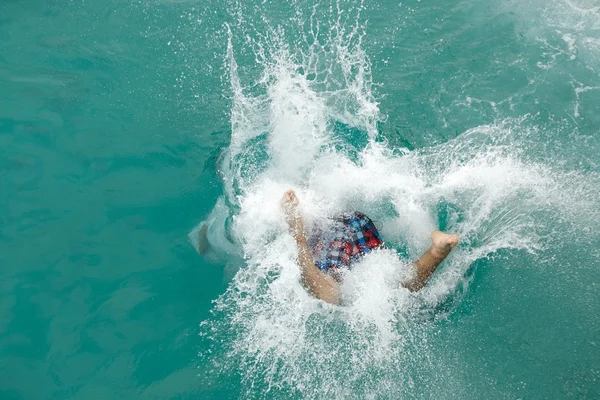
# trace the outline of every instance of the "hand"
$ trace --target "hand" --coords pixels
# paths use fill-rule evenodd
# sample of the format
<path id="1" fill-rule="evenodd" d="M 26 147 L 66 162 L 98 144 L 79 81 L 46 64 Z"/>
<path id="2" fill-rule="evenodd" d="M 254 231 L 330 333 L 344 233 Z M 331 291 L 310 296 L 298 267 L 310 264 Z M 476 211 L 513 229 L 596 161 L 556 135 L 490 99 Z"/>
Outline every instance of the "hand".
<path id="1" fill-rule="evenodd" d="M 285 213 L 287 222 L 289 226 L 290 232 L 295 239 L 298 240 L 304 237 L 304 232 L 303 221 L 298 211 L 298 207 L 299 201 L 294 191 L 291 189 L 285 192 L 281 200 L 281 205 Z"/>
<path id="2" fill-rule="evenodd" d="M 287 214 L 287 209 L 293 209 L 295 210 L 299 203 L 299 201 L 294 191 L 295 190 L 289 189 L 291 190 L 286 191 L 283 196 L 281 200 L 282 208 L 283 206 Z"/>

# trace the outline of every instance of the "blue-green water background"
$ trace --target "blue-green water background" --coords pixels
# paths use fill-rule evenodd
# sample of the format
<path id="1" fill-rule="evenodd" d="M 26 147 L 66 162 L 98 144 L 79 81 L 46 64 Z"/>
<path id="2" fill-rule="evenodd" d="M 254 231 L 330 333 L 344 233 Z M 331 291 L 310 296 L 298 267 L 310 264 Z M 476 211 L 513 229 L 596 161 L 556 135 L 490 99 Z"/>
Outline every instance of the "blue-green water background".
<path id="1" fill-rule="evenodd" d="M 227 38 L 224 24 L 238 21 L 234 5 L 227 2 L 149 1 L 139 2 L 101 1 L 3 1 L 0 5 L 0 283 L 0 399 L 233 398 L 249 392 L 241 378 L 245 371 L 223 375 L 202 364 L 207 344 L 199 335 L 199 323 L 209 317 L 212 301 L 225 291 L 231 277 L 221 265 L 204 261 L 187 242 L 187 232 L 209 213 L 223 189 L 217 170 L 219 153 L 230 144 L 229 87 L 224 67 Z M 445 142 L 471 128 L 505 118 L 529 116 L 523 125 L 537 127 L 537 133 L 524 144 L 528 160 L 551 160 L 565 170 L 598 174 L 600 110 L 600 28 L 593 22 L 598 13 L 595 2 L 550 2 L 424 1 L 367 3 L 361 19 L 367 22 L 363 48 L 370 58 L 375 89 L 384 118 L 378 128 L 390 146 L 417 149 Z M 447 392 L 445 398 L 594 398 L 600 396 L 600 339 L 598 249 L 598 232 L 585 231 L 588 241 L 566 235 L 563 245 L 543 262 L 524 251 L 501 251 L 492 258 L 478 261 L 470 286 L 448 317 L 436 322 L 430 336 L 430 357 L 445 359 L 444 374 L 452 373 L 466 384 L 459 393 Z M 265 23 L 288 25 L 297 8 L 310 10 L 312 2 L 268 3 L 245 7 L 245 16 L 259 32 Z M 403 396 L 420 398 L 445 392 L 435 384 L 449 378 L 433 370 L 420 373 L 424 380 L 402 390 Z M 252 74 L 254 55 L 240 46 L 238 58 L 242 73 Z M 260 388 L 260 376 L 249 380 Z"/>

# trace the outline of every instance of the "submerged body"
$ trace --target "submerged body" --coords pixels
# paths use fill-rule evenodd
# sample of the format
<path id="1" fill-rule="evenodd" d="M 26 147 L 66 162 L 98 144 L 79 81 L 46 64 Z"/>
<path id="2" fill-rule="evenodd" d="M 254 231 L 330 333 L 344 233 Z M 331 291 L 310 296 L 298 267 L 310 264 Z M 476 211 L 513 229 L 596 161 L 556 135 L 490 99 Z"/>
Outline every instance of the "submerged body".
<path id="1" fill-rule="evenodd" d="M 352 264 L 368 251 L 384 246 L 383 241 L 371 220 L 365 215 L 358 212 L 341 214 L 331 219 L 333 223 L 329 225 L 328 235 L 321 232 L 311 235 L 310 242 L 304 230 L 304 221 L 298 210 L 299 201 L 294 191 L 289 189 L 282 197 L 281 203 L 285 213 L 291 234 L 295 238 L 298 249 L 298 262 L 301 268 L 302 281 L 309 292 L 317 298 L 332 304 L 340 304 L 340 292 L 339 287 L 342 277 L 342 270 L 351 268 Z M 452 235 L 434 230 L 431 234 L 432 245 L 420 258 L 413 263 L 415 267 L 415 277 L 402 285 L 412 291 L 416 291 L 422 288 L 439 265 L 456 245 L 459 239 L 458 235 Z"/>
<path id="2" fill-rule="evenodd" d="M 289 190 L 282 196 L 281 203 L 290 231 L 296 242 L 298 253 L 298 263 L 301 269 L 301 279 L 308 292 L 317 298 L 332 304 L 340 304 L 340 286 L 347 271 L 367 253 L 386 246 L 375 225 L 368 216 L 360 212 L 340 213 L 316 224 L 308 236 L 304 229 L 304 221 L 298 210 L 299 200 L 293 190 Z M 417 291 L 424 287 L 430 277 L 459 241 L 458 235 L 447 234 L 435 230 L 431 234 L 432 245 L 419 259 L 412 263 L 414 270 L 414 277 L 401 285 L 412 291 Z M 207 238 L 208 223 L 203 223 L 194 236 L 195 246 L 199 253 L 206 255 L 212 247 Z"/>

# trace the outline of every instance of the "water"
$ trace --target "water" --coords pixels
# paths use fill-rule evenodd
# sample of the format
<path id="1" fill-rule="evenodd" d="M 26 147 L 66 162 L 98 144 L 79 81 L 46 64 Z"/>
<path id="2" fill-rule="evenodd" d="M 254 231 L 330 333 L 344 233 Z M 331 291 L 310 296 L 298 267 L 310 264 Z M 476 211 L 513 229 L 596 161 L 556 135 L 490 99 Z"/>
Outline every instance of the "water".
<path id="1" fill-rule="evenodd" d="M 0 7 L 0 37 L 5 48 L 0 58 L 0 247 L 2 299 L 0 303 L 0 399 L 223 398 L 591 398 L 600 396 L 598 292 L 599 227 L 600 4 L 590 0 L 517 3 L 512 1 L 410 2 L 311 1 L 243 3 L 232 1 L 206 3 L 157 1 L 132 3 L 106 0 L 94 2 L 4 2 Z M 375 219 L 390 249 L 368 255 L 345 281 L 346 307 L 331 307 L 309 297 L 298 282 L 293 242 L 287 234 L 277 202 L 283 191 L 291 187 L 297 190 L 307 224 L 343 209 L 360 209 Z M 437 227 L 461 234 L 463 240 L 423 292 L 413 296 L 396 285 L 407 273 L 406 265 L 428 246 L 428 232 Z M 202 258 L 188 241 L 201 221 L 209 222 L 210 253 Z"/>

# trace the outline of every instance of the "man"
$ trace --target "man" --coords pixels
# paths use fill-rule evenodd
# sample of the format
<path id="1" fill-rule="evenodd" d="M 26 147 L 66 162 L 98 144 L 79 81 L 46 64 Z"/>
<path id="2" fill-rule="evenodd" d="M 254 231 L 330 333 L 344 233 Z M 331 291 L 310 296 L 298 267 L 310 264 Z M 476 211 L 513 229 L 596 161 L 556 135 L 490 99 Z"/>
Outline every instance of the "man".
<path id="1" fill-rule="evenodd" d="M 298 260 L 301 270 L 302 281 L 309 292 L 315 297 L 331 304 L 340 304 L 340 293 L 339 286 L 341 279 L 341 271 L 348 268 L 363 255 L 374 249 L 383 247 L 383 243 L 372 221 L 365 215 L 357 212 L 340 214 L 333 217 L 325 232 L 319 232 L 311 238 L 310 245 L 305 232 L 303 220 L 298 211 L 299 200 L 293 190 L 287 190 L 280 201 L 285 213 L 290 232 L 296 241 L 298 249 Z M 412 291 L 417 291 L 422 288 L 439 265 L 457 244 L 459 240 L 458 235 L 452 235 L 434 230 L 431 234 L 432 245 L 418 260 L 413 263 L 416 269 L 414 278 L 402 285 Z"/>

